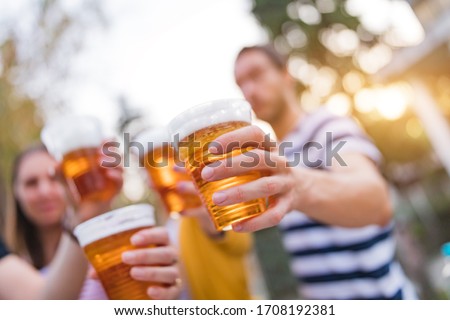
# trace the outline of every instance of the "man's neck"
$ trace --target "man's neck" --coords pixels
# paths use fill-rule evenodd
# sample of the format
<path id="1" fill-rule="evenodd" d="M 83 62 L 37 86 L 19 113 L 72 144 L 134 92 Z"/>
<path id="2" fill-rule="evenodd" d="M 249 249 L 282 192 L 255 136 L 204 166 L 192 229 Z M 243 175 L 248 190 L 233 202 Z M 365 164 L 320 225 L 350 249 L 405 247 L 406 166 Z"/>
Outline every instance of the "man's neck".
<path id="1" fill-rule="evenodd" d="M 290 104 L 285 110 L 279 117 L 270 123 L 279 141 L 283 140 L 295 127 L 300 119 L 303 115 L 303 113 L 300 108 L 300 107 L 294 104 Z"/>

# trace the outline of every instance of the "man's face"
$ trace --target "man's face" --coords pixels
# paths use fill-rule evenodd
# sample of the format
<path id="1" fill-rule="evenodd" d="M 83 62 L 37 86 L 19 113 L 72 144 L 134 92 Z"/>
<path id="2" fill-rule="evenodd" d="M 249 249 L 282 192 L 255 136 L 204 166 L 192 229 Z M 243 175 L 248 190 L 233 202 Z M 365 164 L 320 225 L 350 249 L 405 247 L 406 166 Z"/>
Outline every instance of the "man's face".
<path id="1" fill-rule="evenodd" d="M 237 85 L 239 86 L 245 98 L 251 105 L 257 117 L 262 120 L 266 121 L 270 123 L 278 117 L 285 107 L 285 102 L 284 93 L 289 85 L 286 71 L 279 69 L 270 59 L 265 53 L 257 50 L 250 50 L 239 56 L 235 64 L 235 77 Z"/>

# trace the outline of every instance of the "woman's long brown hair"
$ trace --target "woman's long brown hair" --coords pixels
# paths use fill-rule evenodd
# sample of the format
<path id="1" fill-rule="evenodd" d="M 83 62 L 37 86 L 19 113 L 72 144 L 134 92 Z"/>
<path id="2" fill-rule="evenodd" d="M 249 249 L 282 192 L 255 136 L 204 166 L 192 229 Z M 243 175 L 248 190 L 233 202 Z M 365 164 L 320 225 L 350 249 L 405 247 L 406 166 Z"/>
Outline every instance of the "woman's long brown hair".
<path id="1" fill-rule="evenodd" d="M 12 195 L 13 200 L 6 217 L 5 226 L 5 231 L 6 241 L 9 249 L 21 256 L 28 257 L 35 268 L 40 269 L 45 266 L 45 262 L 43 246 L 39 237 L 37 228 L 32 221 L 28 219 L 14 191 L 17 181 L 20 168 L 23 161 L 26 157 L 38 152 L 47 152 L 46 148 L 41 144 L 26 149 L 17 155 L 13 163 L 12 174 Z"/>

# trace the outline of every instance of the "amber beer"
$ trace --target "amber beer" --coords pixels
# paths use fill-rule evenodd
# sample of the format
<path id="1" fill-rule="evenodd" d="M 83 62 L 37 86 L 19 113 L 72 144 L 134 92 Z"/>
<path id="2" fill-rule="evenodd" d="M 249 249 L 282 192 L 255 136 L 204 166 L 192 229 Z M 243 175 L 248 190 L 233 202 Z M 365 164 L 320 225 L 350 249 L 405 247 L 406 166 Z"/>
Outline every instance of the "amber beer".
<path id="1" fill-rule="evenodd" d="M 130 237 L 138 231 L 155 225 L 154 213 L 153 207 L 147 204 L 138 204 L 129 206 L 106 213 L 91 219 L 81 224 L 75 228 L 74 232 L 88 259 L 95 269 L 102 284 L 109 298 L 113 300 L 141 300 L 150 299 L 146 292 L 148 288 L 153 283 L 136 281 L 130 275 L 131 266 L 123 263 L 121 257 L 123 252 L 136 249 L 130 242 Z"/>
<path id="2" fill-rule="evenodd" d="M 48 125 L 46 125 L 41 134 L 42 140 L 51 154 L 60 162 L 63 174 L 69 187 L 79 196 L 80 200 L 100 201 L 109 199 L 115 192 L 116 187 L 114 182 L 106 176 L 105 169 L 100 165 L 101 150 L 100 149 L 103 142 L 103 136 L 98 118 L 84 116 L 68 116 L 56 120 Z"/>
<path id="3" fill-rule="evenodd" d="M 158 193 L 167 212 L 173 216 L 176 216 L 183 211 L 187 209 L 199 207 L 202 203 L 199 197 L 195 195 L 185 194 L 180 194 L 177 190 L 177 183 L 181 181 L 192 181 L 187 173 L 176 171 L 175 166 L 174 152 L 170 142 L 170 136 L 166 127 L 148 130 L 140 134 L 135 140 L 144 146 L 144 154 L 139 156 L 141 163 L 145 168 L 152 183 L 153 187 Z"/>
<path id="4" fill-rule="evenodd" d="M 188 172 L 194 180 L 213 220 L 217 230 L 230 230 L 233 223 L 260 215 L 266 210 L 266 199 L 262 198 L 227 206 L 218 206 L 213 203 L 212 196 L 215 192 L 244 184 L 255 180 L 261 177 L 261 173 L 255 170 L 246 174 L 211 182 L 204 181 L 201 177 L 201 170 L 210 163 L 230 157 L 239 155 L 251 148 L 237 149 L 223 155 L 211 155 L 208 151 L 209 144 L 218 137 L 226 133 L 251 124 L 251 106 L 244 100 L 217 100 L 189 109 L 172 120 L 169 125 L 171 133 L 175 138 L 175 144 L 179 140 L 176 146 L 179 154 L 179 159 L 184 162 Z"/>

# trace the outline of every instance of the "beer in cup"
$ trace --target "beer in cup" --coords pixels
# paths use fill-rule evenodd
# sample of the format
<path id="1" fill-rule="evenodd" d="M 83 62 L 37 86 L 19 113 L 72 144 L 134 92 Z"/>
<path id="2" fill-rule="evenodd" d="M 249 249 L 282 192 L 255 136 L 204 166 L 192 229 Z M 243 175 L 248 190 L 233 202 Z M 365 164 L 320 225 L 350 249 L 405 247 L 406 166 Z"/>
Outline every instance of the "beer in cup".
<path id="1" fill-rule="evenodd" d="M 121 257 L 123 252 L 136 249 L 130 242 L 131 236 L 140 230 L 155 226 L 155 220 L 153 207 L 147 204 L 138 204 L 129 206 L 114 210 L 91 219 L 79 225 L 75 228 L 74 232 L 89 261 L 95 269 L 102 284 L 109 298 L 113 300 L 139 300 L 150 299 L 147 294 L 147 290 L 151 283 L 138 281 L 131 278 L 130 273 L 131 266 L 124 264 Z"/>
<path id="2" fill-rule="evenodd" d="M 216 161 L 239 155 L 252 148 L 239 148 L 223 155 L 213 155 L 208 152 L 209 144 L 218 137 L 228 132 L 251 125 L 251 108 L 247 100 L 235 100 L 219 100 L 210 102 L 191 108 L 177 116 L 170 122 L 169 127 L 180 160 L 184 162 L 187 170 L 193 179 L 213 220 L 217 230 L 230 230 L 233 223 L 260 215 L 266 210 L 266 199 L 262 198 L 231 205 L 221 206 L 213 204 L 212 196 L 215 192 L 244 184 L 255 180 L 261 177 L 261 173 L 255 170 L 245 174 L 212 182 L 204 181 L 201 177 L 201 172 L 204 167 Z"/>
<path id="3" fill-rule="evenodd" d="M 42 140 L 51 155 L 61 162 L 61 169 L 64 176 L 69 187 L 81 200 L 98 201 L 110 199 L 116 193 L 116 186 L 114 182 L 106 176 L 106 169 L 101 166 L 101 148 L 104 138 L 99 120 L 95 117 L 74 115 L 59 118 L 45 126 L 41 134 Z"/>
<path id="4" fill-rule="evenodd" d="M 184 181 L 192 181 L 187 173 L 174 170 L 175 165 L 174 152 L 170 142 L 170 136 L 166 127 L 162 127 L 148 130 L 137 136 L 134 140 L 143 146 L 144 153 L 140 156 L 140 162 L 145 168 L 154 188 L 158 193 L 166 209 L 172 216 L 176 216 L 182 211 L 187 209 L 199 207 L 202 203 L 199 197 L 195 195 L 177 193 L 177 182 Z"/>

